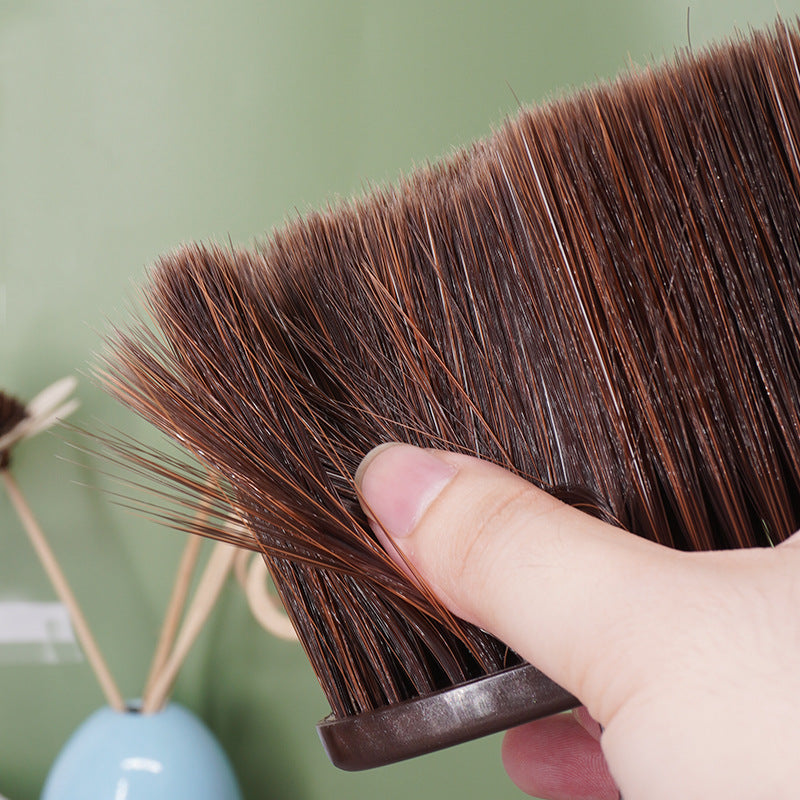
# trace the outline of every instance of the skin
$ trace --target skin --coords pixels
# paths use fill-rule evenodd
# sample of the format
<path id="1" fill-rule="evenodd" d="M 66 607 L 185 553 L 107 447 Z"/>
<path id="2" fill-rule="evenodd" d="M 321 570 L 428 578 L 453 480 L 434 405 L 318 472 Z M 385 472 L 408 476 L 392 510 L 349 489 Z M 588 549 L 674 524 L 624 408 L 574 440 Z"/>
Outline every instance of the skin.
<path id="1" fill-rule="evenodd" d="M 524 792 L 551 800 L 624 798 L 628 800 L 795 798 L 800 796 L 800 732 L 796 711 L 800 690 L 800 534 L 774 548 L 705 553 L 680 553 L 624 532 L 563 504 L 502 469 L 470 457 L 394 444 L 378 447 L 365 458 L 356 477 L 364 507 L 385 547 L 406 570 L 410 565 L 454 613 L 492 632 L 586 704 L 575 713 L 539 721 L 509 732 L 504 739 L 503 762 L 510 777 Z"/>

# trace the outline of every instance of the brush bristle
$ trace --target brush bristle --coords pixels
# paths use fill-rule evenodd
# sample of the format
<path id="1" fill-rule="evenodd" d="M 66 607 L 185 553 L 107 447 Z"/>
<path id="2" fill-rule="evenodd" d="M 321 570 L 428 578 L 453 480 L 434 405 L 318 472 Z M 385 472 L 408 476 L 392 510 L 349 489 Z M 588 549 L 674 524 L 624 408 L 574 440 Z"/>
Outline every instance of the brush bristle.
<path id="1" fill-rule="evenodd" d="M 155 326 L 137 324 L 113 336 L 105 380 L 113 393 L 185 447 L 203 466 L 186 470 L 130 446 L 131 462 L 217 510 L 217 523 L 205 523 L 200 532 L 261 549 L 336 716 L 372 709 L 500 669 L 519 660 L 494 638 L 454 618 L 392 563 L 375 541 L 357 499 L 352 477 L 363 455 L 381 441 L 394 440 L 469 453 L 502 465 L 571 502 L 648 538 L 682 549 L 763 546 L 781 541 L 798 526 L 800 337 L 800 103 L 798 30 L 780 23 L 772 31 L 751 36 L 521 114 L 489 139 L 390 188 L 291 224 L 253 252 L 192 244 L 161 260 L 150 277 L 145 302 Z M 224 524 L 232 520 L 248 532 L 237 536 Z"/>

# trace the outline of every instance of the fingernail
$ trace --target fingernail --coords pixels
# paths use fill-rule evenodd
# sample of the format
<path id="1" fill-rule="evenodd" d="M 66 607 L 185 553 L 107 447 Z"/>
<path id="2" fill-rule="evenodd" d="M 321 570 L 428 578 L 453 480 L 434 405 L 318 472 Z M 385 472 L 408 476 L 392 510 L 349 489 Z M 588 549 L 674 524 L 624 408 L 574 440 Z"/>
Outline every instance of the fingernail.
<path id="1" fill-rule="evenodd" d="M 395 539 L 408 536 L 427 509 L 457 472 L 456 468 L 426 450 L 409 445 L 391 443 L 380 446 L 369 452 L 360 465 L 355 477 L 366 513 L 388 534 Z"/>

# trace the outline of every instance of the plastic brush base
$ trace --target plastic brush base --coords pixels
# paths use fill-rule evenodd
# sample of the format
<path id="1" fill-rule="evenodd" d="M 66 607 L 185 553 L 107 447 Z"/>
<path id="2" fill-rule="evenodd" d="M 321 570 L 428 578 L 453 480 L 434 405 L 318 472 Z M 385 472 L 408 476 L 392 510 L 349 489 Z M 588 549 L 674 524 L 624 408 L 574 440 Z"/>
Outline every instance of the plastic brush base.
<path id="1" fill-rule="evenodd" d="M 360 714 L 339 718 L 330 715 L 317 725 L 318 732 L 329 757 L 335 766 L 350 771 L 369 769 L 414 757 L 513 727 L 576 707 L 579 701 L 531 665 L 524 664 L 430 694 Z"/>

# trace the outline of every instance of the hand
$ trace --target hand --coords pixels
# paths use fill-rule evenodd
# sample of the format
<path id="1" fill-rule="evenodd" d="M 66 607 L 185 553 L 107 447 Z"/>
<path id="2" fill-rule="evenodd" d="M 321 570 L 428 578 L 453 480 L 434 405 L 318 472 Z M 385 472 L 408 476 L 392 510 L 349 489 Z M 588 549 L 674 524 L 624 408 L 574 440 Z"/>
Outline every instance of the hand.
<path id="1" fill-rule="evenodd" d="M 527 792 L 549 798 L 616 798 L 619 789 L 626 800 L 800 797 L 800 727 L 796 722 L 800 697 L 800 536 L 796 534 L 777 548 L 703 553 L 680 553 L 622 531 L 563 504 L 503 469 L 470 457 L 389 444 L 369 453 L 356 476 L 364 507 L 385 547 L 401 564 L 407 562 L 453 612 L 493 633 L 582 701 L 589 710 L 537 722 L 509 732 L 504 740 L 504 764 L 512 779 Z"/>

